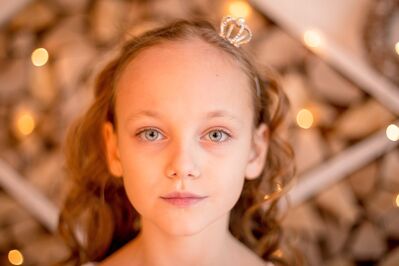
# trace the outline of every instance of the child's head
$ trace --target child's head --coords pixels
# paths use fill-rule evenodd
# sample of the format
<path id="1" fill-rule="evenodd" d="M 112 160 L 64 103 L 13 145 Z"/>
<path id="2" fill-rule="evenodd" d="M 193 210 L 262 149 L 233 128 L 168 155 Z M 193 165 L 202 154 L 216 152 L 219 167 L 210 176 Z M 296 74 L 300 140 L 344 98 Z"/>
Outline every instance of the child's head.
<path id="1" fill-rule="evenodd" d="M 275 221 L 275 208 L 260 208 L 265 192 L 276 184 L 283 184 L 283 179 L 293 175 L 292 154 L 285 144 L 279 140 L 275 132 L 285 113 L 286 99 L 269 72 L 261 76 L 249 56 L 240 48 L 235 47 L 219 35 L 210 23 L 202 21 L 179 21 L 127 41 L 118 56 L 104 68 L 98 77 L 95 87 L 95 99 L 88 111 L 73 127 L 67 138 L 67 165 L 70 175 L 76 182 L 67 198 L 60 220 L 60 231 L 77 250 L 78 242 L 70 237 L 77 223 L 83 225 L 82 232 L 87 235 L 85 247 L 80 247 L 82 260 L 100 260 L 136 236 L 140 228 L 140 216 L 151 221 L 167 233 L 178 235 L 189 235 L 197 233 L 232 210 L 230 220 L 230 229 L 237 238 L 265 257 L 269 256 L 277 247 L 279 231 Z M 188 192 L 197 194 L 202 199 L 195 202 L 164 201 L 172 192 Z M 257 247 L 258 242 L 267 243 L 266 247 Z M 265 236 L 269 241 L 257 241 Z M 256 222 L 249 223 L 248 218 Z"/>

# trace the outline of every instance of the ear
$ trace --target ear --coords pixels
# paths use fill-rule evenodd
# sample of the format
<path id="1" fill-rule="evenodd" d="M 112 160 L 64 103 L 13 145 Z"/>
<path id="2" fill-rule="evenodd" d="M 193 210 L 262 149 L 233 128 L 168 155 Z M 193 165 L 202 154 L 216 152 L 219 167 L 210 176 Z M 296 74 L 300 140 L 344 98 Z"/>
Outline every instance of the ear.
<path id="1" fill-rule="evenodd" d="M 103 128 L 103 136 L 105 144 L 106 150 L 106 156 L 107 160 L 108 168 L 111 174 L 116 177 L 121 177 L 123 174 L 123 170 L 122 165 L 120 159 L 120 155 L 118 145 L 117 136 L 115 132 L 114 133 L 114 128 L 113 124 L 108 121 L 104 123 Z"/>
<path id="2" fill-rule="evenodd" d="M 266 124 L 262 123 L 255 131 L 253 137 L 252 145 L 248 162 L 246 169 L 246 179 L 252 180 L 258 177 L 261 173 L 265 165 L 265 162 L 268 149 L 269 139 L 269 133 L 268 128 Z"/>

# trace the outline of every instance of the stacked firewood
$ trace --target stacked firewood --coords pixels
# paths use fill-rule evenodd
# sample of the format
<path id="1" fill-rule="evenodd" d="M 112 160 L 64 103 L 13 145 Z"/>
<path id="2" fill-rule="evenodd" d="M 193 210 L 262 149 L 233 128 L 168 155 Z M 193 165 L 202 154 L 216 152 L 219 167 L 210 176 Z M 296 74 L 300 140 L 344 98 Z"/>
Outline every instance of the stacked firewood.
<path id="1" fill-rule="evenodd" d="M 66 130 L 73 120 L 84 112 L 92 98 L 93 74 L 112 57 L 118 46 L 123 40 L 176 18 L 189 18 L 195 16 L 203 16 L 218 23 L 221 17 L 229 12 L 234 1 L 197 0 L 193 1 L 173 0 L 130 1 L 124 0 L 70 0 L 42 1 L 37 0 L 30 3 L 13 17 L 0 31 L 0 158 L 18 172 L 59 207 L 65 195 L 65 173 L 62 150 Z M 294 39 L 279 26 L 247 4 L 241 2 L 241 12 L 245 6 L 249 11 L 247 20 L 254 32 L 254 40 L 244 48 L 249 50 L 261 64 L 273 67 L 281 74 L 281 81 L 291 103 L 287 135 L 295 150 L 299 179 L 302 174 L 387 126 L 395 120 L 395 116 L 380 103 L 311 52 L 298 40 Z M 399 187 L 399 148 L 384 153 L 376 160 L 356 171 L 311 199 L 289 210 L 282 223 L 288 239 L 301 250 L 311 265 L 375 265 L 388 266 L 399 265 Z M 11 265 L 7 256 L 10 250 L 17 249 L 24 255 L 25 265 L 47 265 L 63 258 L 68 251 L 60 239 L 41 225 L 3 189 L 0 193 L 0 265 Z M 38 48 L 45 48 L 50 57 L 42 67 L 33 65 L 31 55 Z M 305 109 L 312 115 L 312 121 L 308 127 L 299 126 L 297 119 L 299 112 Z M 21 125 L 24 118 L 30 120 L 31 130 L 25 131 Z"/>

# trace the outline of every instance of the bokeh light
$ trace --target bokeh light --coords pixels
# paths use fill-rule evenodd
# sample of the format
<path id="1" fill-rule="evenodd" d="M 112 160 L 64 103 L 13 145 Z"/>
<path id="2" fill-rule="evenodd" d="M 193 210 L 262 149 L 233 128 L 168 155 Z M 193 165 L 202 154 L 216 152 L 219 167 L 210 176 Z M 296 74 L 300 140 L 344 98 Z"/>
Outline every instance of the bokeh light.
<path id="1" fill-rule="evenodd" d="M 398 208 L 399 206 L 399 193 L 396 197 L 395 203 Z"/>
<path id="2" fill-rule="evenodd" d="M 322 43 L 322 39 L 320 33 L 314 30 L 306 30 L 303 36 L 303 40 L 306 46 L 310 47 L 311 48 L 318 48 L 320 47 Z"/>
<path id="3" fill-rule="evenodd" d="M 399 55 L 399 43 L 398 41 L 395 45 L 395 50 L 398 55 Z"/>
<path id="4" fill-rule="evenodd" d="M 10 250 L 8 254 L 8 258 L 9 262 L 13 265 L 22 265 L 24 260 L 22 253 L 18 250 L 14 249 L 15 250 Z"/>
<path id="5" fill-rule="evenodd" d="M 397 125 L 391 124 L 386 128 L 386 135 L 389 140 L 394 141 L 398 141 L 399 139 L 399 127 Z"/>
<path id="6" fill-rule="evenodd" d="M 33 65 L 38 66 L 38 67 L 42 66 L 46 64 L 49 58 L 49 55 L 46 49 L 42 48 L 37 48 L 39 49 L 34 50 L 31 56 L 31 58 Z"/>
<path id="7" fill-rule="evenodd" d="M 21 135 L 26 136 L 32 133 L 35 127 L 35 120 L 31 112 L 27 111 L 22 111 L 17 114 L 15 124 L 16 128 Z"/>
<path id="8" fill-rule="evenodd" d="M 310 128 L 313 124 L 314 120 L 314 117 L 312 113 L 307 109 L 301 109 L 298 113 L 296 117 L 296 120 L 299 127 L 306 129 Z"/>
<path id="9" fill-rule="evenodd" d="M 284 257 L 283 256 L 283 253 L 281 249 L 278 249 L 273 252 L 273 256 L 280 258 Z"/>
<path id="10" fill-rule="evenodd" d="M 242 17 L 247 18 L 252 12 L 252 8 L 248 2 L 244 1 L 230 1 L 232 2 L 228 3 L 228 14 L 229 14 L 235 17 Z"/>

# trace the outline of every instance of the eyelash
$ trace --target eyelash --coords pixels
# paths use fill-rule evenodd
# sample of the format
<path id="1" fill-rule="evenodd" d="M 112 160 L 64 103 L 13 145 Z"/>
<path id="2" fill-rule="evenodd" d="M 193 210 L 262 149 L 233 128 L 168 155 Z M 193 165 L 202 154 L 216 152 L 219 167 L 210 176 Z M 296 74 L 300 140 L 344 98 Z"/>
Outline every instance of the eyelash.
<path id="1" fill-rule="evenodd" d="M 211 130 L 205 135 L 209 135 L 209 133 L 217 131 L 218 132 L 220 132 L 226 135 L 226 140 L 220 141 L 211 141 L 217 144 L 223 143 L 228 141 L 231 140 L 232 136 L 230 133 L 225 130 L 221 128 L 216 128 Z M 136 136 L 140 138 L 144 141 L 147 141 L 143 138 L 145 137 L 140 137 L 141 134 L 152 130 L 158 132 L 158 133 L 163 135 L 164 134 L 157 129 L 152 127 L 148 127 L 150 128 L 145 128 L 138 131 L 135 135 Z M 149 142 L 151 142 L 150 140 Z"/>

